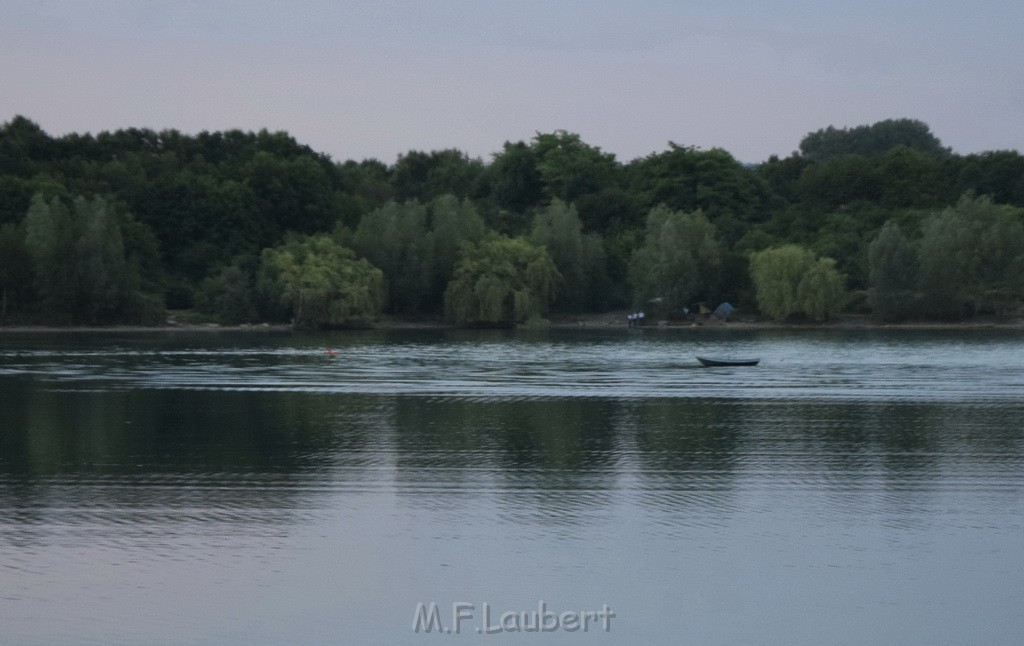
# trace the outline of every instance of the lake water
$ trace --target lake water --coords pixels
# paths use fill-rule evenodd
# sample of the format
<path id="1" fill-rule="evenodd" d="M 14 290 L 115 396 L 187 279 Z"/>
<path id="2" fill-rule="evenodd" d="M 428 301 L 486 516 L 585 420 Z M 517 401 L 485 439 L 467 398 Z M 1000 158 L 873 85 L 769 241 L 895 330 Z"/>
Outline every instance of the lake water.
<path id="1" fill-rule="evenodd" d="M 405 331 L 300 335 L 272 333 L 0 334 L 0 642 L 17 644 L 282 643 L 309 644 L 545 643 L 662 644 L 1015 644 L 1024 639 L 1024 341 L 1020 331 L 754 331 L 688 330 L 504 332 Z M 755 368 L 698 369 L 695 355 L 761 357 Z M 416 618 L 428 618 L 435 605 L 442 633 Z"/>

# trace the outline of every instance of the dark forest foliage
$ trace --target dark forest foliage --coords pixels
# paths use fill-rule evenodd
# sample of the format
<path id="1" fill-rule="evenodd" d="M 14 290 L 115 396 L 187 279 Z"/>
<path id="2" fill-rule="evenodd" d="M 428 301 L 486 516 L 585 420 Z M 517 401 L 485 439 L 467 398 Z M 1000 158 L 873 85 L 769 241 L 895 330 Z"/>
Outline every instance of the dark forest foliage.
<path id="1" fill-rule="evenodd" d="M 507 142 L 487 161 L 456 150 L 409 151 L 391 165 L 375 160 L 337 162 L 281 132 L 202 132 L 196 135 L 141 129 L 52 137 L 29 119 L 19 116 L 0 126 L 0 322 L 139 323 L 162 321 L 166 310 L 197 309 L 226 322 L 290 320 L 303 325 L 368 325 L 382 312 L 408 317 L 447 317 L 457 322 L 507 324 L 536 320 L 547 311 L 568 314 L 657 305 L 658 315 L 676 316 L 693 303 L 729 300 L 743 311 L 779 318 L 827 319 L 845 306 L 888 320 L 1021 315 L 1024 290 L 1024 159 L 1016 150 L 955 155 L 919 120 L 897 119 L 851 128 L 827 128 L 807 134 L 793 155 L 746 166 L 727 152 L 669 143 L 666 150 L 624 163 L 570 132 L 539 133 L 529 141 Z"/>

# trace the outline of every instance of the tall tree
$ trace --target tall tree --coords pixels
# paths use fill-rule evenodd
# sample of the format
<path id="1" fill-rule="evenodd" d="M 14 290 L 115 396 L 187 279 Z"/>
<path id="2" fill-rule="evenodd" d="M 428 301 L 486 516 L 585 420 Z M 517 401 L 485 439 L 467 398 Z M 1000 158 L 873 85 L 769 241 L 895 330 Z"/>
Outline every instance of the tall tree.
<path id="1" fill-rule="evenodd" d="M 391 182 L 398 200 L 416 200 L 428 202 L 447 193 L 464 198 L 473 196 L 477 188 L 478 181 L 484 169 L 482 161 L 478 159 L 471 159 L 467 154 L 455 149 L 428 152 L 412 151 L 399 157 L 391 172 Z"/>
<path id="2" fill-rule="evenodd" d="M 651 210 L 648 216 L 644 244 L 634 254 L 630 268 L 630 281 L 634 288 L 635 305 L 641 306 L 656 297 L 670 311 L 676 311 L 698 297 L 707 298 L 716 293 L 718 276 L 722 261 L 722 248 L 715 238 L 715 229 L 701 211 L 687 213 L 660 206 Z"/>
<path id="3" fill-rule="evenodd" d="M 617 163 L 613 154 L 602 152 L 600 148 L 588 145 L 582 141 L 579 135 L 561 130 L 546 134 L 538 133 L 531 142 L 531 147 L 537 158 L 537 168 L 543 181 L 546 193 L 552 199 L 558 199 L 568 203 L 575 201 L 584 195 L 596 193 L 613 180 L 617 169 Z"/>
<path id="4" fill-rule="evenodd" d="M 555 198 L 549 206 L 536 213 L 530 240 L 535 244 L 546 248 L 564 280 L 564 286 L 553 307 L 562 311 L 579 312 L 600 307 L 601 294 L 607 287 L 607 272 L 603 247 L 599 238 L 594 234 L 583 234 L 581 221 L 574 206 Z"/>
<path id="5" fill-rule="evenodd" d="M 41 128 L 38 124 L 23 116 L 17 115 L 9 122 L 0 125 L 0 175 L 7 174 L 26 176 L 33 175 L 40 164 L 51 160 L 54 150 L 54 142 Z"/>
<path id="6" fill-rule="evenodd" d="M 356 227 L 363 216 L 374 209 L 382 207 L 389 201 L 395 199 L 394 190 L 389 177 L 389 167 L 377 160 L 371 159 L 358 162 L 350 160 L 337 166 L 336 170 L 343 189 L 338 198 L 340 205 L 342 224 L 352 229 Z"/>
<path id="7" fill-rule="evenodd" d="M 625 173 L 613 154 L 604 152 L 600 148 L 584 143 L 579 135 L 562 130 L 557 130 L 551 133 L 538 133 L 530 143 L 537 159 L 537 167 L 542 180 L 545 194 L 549 201 L 556 199 L 575 206 L 585 232 L 606 232 L 611 226 L 625 222 L 632 223 L 637 214 L 634 200 L 624 193 Z"/>
<path id="8" fill-rule="evenodd" d="M 986 310 L 1001 310 L 1006 302 L 1021 298 L 1021 287 L 1016 279 L 1020 274 L 1024 259 L 1024 212 L 1014 207 L 994 204 L 990 198 L 965 196 L 956 205 L 930 217 L 922 225 L 919 284 L 926 312 L 939 318 L 961 318 Z"/>
<path id="9" fill-rule="evenodd" d="M 71 210 L 57 197 L 48 203 L 38 194 L 33 200 L 25 219 L 26 245 L 32 258 L 37 290 L 42 300 L 43 309 L 61 320 L 92 323 L 119 320 L 139 322 L 143 320 L 151 322 L 162 314 L 162 299 L 143 291 L 140 270 L 144 263 L 138 257 L 131 263 L 126 255 L 123 230 L 132 230 L 141 245 L 144 237 L 132 228 L 130 219 L 101 197 L 90 199 L 77 197 Z"/>
<path id="10" fill-rule="evenodd" d="M 496 218 L 489 222 L 490 227 L 504 233 L 511 234 L 521 233 L 526 224 L 526 214 L 528 210 L 540 204 L 544 197 L 544 184 L 538 166 L 537 153 L 523 141 L 515 143 L 505 142 L 502 152 L 497 153 L 482 178 L 488 197 L 497 207 Z"/>
<path id="11" fill-rule="evenodd" d="M 459 199 L 450 194 L 440 196 L 432 201 L 429 206 L 430 222 L 430 233 L 432 240 L 432 272 L 433 284 L 429 296 L 428 305 L 432 302 L 442 306 L 444 292 L 453 275 L 464 244 L 477 244 L 485 237 L 486 227 L 473 202 L 468 199 Z"/>
<path id="12" fill-rule="evenodd" d="M 732 244 L 739 239 L 751 224 L 764 220 L 768 216 L 769 192 L 767 185 L 755 172 L 741 164 L 727 152 L 717 148 L 706 151 L 669 142 L 669 150 L 633 161 L 627 169 L 631 179 L 632 188 L 642 205 L 648 209 L 662 204 L 679 211 L 701 210 L 728 243 Z"/>
<path id="13" fill-rule="evenodd" d="M 29 300 L 32 280 L 32 259 L 23 237 L 17 226 L 12 223 L 0 224 L 0 322 L 4 322 L 9 311 L 16 306 Z"/>
<path id="14" fill-rule="evenodd" d="M 249 267 L 244 260 L 239 259 L 234 262 L 221 268 L 203 281 L 196 295 L 196 310 L 216 316 L 220 322 L 227 324 L 241 324 L 258 320 L 259 315 L 255 296 L 257 292 L 255 268 Z"/>
<path id="15" fill-rule="evenodd" d="M 77 291 L 74 283 L 75 259 L 75 244 L 79 236 L 79 231 L 71 212 L 59 198 L 53 198 L 49 203 L 38 193 L 33 198 L 25 219 L 25 242 L 33 261 L 36 289 L 43 303 L 44 308 L 52 312 L 63 312 L 68 315 L 77 299 Z"/>
<path id="16" fill-rule="evenodd" d="M 393 313 L 408 314 L 420 313 L 425 305 L 425 297 L 429 292 L 433 277 L 433 241 L 428 232 L 426 207 L 415 201 L 409 201 L 401 204 L 392 202 L 364 216 L 354 234 L 353 243 L 356 252 L 384 272 L 387 288 L 387 306 Z"/>
<path id="17" fill-rule="evenodd" d="M 131 294 L 137 286 L 138 277 L 131 274 L 125 258 L 124 244 L 121 229 L 115 215 L 105 200 L 98 197 L 90 201 L 80 196 L 75 202 L 75 211 L 81 231 L 76 250 L 77 261 L 76 266 L 79 308 L 91 321 L 114 320 L 126 308 Z"/>
<path id="18" fill-rule="evenodd" d="M 796 185 L 796 190 L 800 201 L 805 208 L 818 211 L 829 210 L 847 206 L 861 201 L 870 202 L 879 200 L 882 196 L 882 187 L 876 162 L 857 155 L 835 155 L 819 163 L 806 166 Z"/>
<path id="19" fill-rule="evenodd" d="M 878 235 L 870 244 L 868 249 L 870 286 L 868 293 L 868 300 L 875 317 L 887 321 L 899 321 L 908 318 L 914 310 L 915 289 L 917 278 L 917 260 L 914 248 L 895 221 L 890 220 L 883 226 Z"/>
<path id="20" fill-rule="evenodd" d="M 930 130 L 927 124 L 913 119 L 889 119 L 869 125 L 838 129 L 832 126 L 806 135 L 800 143 L 801 154 L 810 159 L 820 161 L 833 156 L 850 154 L 864 156 L 870 156 L 883 153 L 895 147 L 901 146 L 937 157 L 946 157 L 951 153 Z"/>
<path id="21" fill-rule="evenodd" d="M 331 230 L 342 216 L 342 204 L 335 190 L 333 179 L 334 166 L 321 159 L 310 155 L 287 158 L 264 151 L 255 154 L 245 169 L 253 192 L 263 208 L 267 218 L 273 223 L 275 234 L 280 235 L 289 230 L 307 234 Z"/>
<path id="22" fill-rule="evenodd" d="M 948 194 L 953 183 L 946 175 L 944 159 L 916 150 L 901 146 L 889 150 L 877 159 L 877 174 L 880 187 L 880 202 L 889 208 L 933 208 L 947 203 L 957 196 Z"/>
<path id="23" fill-rule="evenodd" d="M 995 203 L 1024 207 L 1024 155 L 1017 151 L 1001 150 L 969 155 L 955 159 L 952 165 L 957 175 L 957 186 L 960 193 L 972 192 L 979 195 L 990 195 Z"/>
<path id="24" fill-rule="evenodd" d="M 240 253 L 258 253 L 260 249 L 275 244 L 280 238 L 282 230 L 263 202 L 254 193 L 249 183 L 223 179 L 187 170 L 159 175 L 137 199 L 142 221 L 151 227 L 159 238 L 166 266 L 171 273 L 197 283 L 225 259 Z"/>
<path id="25" fill-rule="evenodd" d="M 789 202 L 793 202 L 797 200 L 795 185 L 803 171 L 810 162 L 805 158 L 793 152 L 789 157 L 782 159 L 775 155 L 770 156 L 767 161 L 757 166 L 755 170 L 756 174 L 763 179 L 774 194 Z"/>

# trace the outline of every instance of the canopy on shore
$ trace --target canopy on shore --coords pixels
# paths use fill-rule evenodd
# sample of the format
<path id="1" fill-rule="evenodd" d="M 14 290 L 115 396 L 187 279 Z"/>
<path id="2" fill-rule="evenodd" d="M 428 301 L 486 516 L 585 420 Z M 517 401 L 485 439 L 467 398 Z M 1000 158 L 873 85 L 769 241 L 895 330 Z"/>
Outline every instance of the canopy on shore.
<path id="1" fill-rule="evenodd" d="M 731 314 L 735 308 L 731 304 L 727 302 L 723 302 L 714 310 L 713 315 L 723 319 L 727 319 Z"/>

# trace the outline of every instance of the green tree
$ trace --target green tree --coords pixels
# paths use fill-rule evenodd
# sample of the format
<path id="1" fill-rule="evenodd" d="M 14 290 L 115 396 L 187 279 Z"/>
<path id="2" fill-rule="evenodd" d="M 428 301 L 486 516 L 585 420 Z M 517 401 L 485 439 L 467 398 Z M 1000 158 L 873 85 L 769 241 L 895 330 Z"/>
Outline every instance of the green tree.
<path id="1" fill-rule="evenodd" d="M 858 155 L 836 155 L 816 164 L 808 165 L 795 186 L 800 203 L 809 209 L 830 210 L 846 206 L 861 201 L 878 201 L 882 195 L 882 186 L 879 175 L 877 162 Z"/>
<path id="2" fill-rule="evenodd" d="M 776 195 L 789 202 L 795 202 L 797 198 L 795 187 L 797 181 L 810 161 L 796 153 L 792 153 L 789 157 L 782 159 L 775 155 L 770 156 L 768 160 L 755 168 L 756 174 L 766 182 L 770 190 Z"/>
<path id="3" fill-rule="evenodd" d="M 291 309 L 293 326 L 300 327 L 341 326 L 365 326 L 378 318 L 384 303 L 383 273 L 364 259 L 357 260 L 352 251 L 337 244 L 327 235 L 321 234 L 307 237 L 293 236 L 277 248 L 263 250 L 261 262 L 261 281 Z"/>
<path id="4" fill-rule="evenodd" d="M 281 230 L 248 183 L 223 179 L 185 169 L 177 172 L 160 174 L 137 199 L 141 220 L 150 226 L 159 238 L 164 260 L 169 272 L 195 283 L 207 276 L 212 268 L 238 253 L 256 253 L 265 246 L 271 246 L 279 240 Z"/>
<path id="5" fill-rule="evenodd" d="M 1017 151 L 1001 150 L 969 155 L 954 159 L 953 164 L 957 177 L 958 194 L 970 192 L 980 195 L 990 195 L 995 203 L 1024 207 L 1024 155 Z"/>
<path id="6" fill-rule="evenodd" d="M 907 319 L 914 311 L 915 290 L 917 279 L 917 258 L 913 246 L 895 221 L 891 220 L 884 225 L 868 248 L 869 271 L 869 282 L 868 301 L 876 318 L 887 321 L 898 321 Z"/>
<path id="7" fill-rule="evenodd" d="M 788 241 L 795 241 L 808 246 L 816 255 L 835 259 L 839 271 L 844 275 L 848 289 L 868 290 L 869 274 L 868 260 L 864 250 L 885 221 L 893 216 L 894 211 L 863 202 L 858 208 L 842 209 L 827 214 L 819 220 L 817 227 L 801 235 L 790 237 Z"/>
<path id="8" fill-rule="evenodd" d="M 23 237 L 17 226 L 12 223 L 0 224 L 0 322 L 5 321 L 9 310 L 30 300 L 32 279 L 32 259 Z"/>
<path id="9" fill-rule="evenodd" d="M 901 146 L 889 150 L 877 159 L 877 174 L 881 193 L 880 202 L 890 208 L 930 208 L 946 203 L 956 195 L 947 195 L 953 182 L 947 179 L 944 169 L 944 160 L 920 151 Z"/>
<path id="10" fill-rule="evenodd" d="M 393 201 L 365 215 L 354 233 L 353 244 L 356 252 L 384 272 L 388 295 L 387 302 L 389 310 L 395 313 L 410 314 L 420 313 L 426 307 L 425 298 L 429 292 L 433 278 L 433 241 L 428 232 L 426 207 L 414 200 L 399 204 Z"/>
<path id="11" fill-rule="evenodd" d="M 9 223 L 19 223 L 24 217 L 31 204 L 32 198 L 35 194 L 40 193 L 48 198 L 66 193 L 65 187 L 47 175 L 38 175 L 29 179 L 10 175 L 0 175 L 0 224 Z"/>
<path id="12" fill-rule="evenodd" d="M 444 292 L 452 278 L 463 247 L 466 243 L 477 244 L 485 237 L 486 227 L 473 202 L 468 199 L 460 200 L 453 195 L 447 194 L 434 199 L 429 205 L 429 209 L 433 250 L 433 284 L 428 301 L 428 305 L 443 305 Z"/>
<path id="13" fill-rule="evenodd" d="M 598 192 L 615 178 L 618 165 L 613 154 L 603 152 L 598 148 L 584 143 L 578 134 L 558 130 L 552 133 L 546 134 L 538 133 L 531 142 L 531 147 L 537 157 L 537 166 L 547 194 L 550 198 L 569 203 L 577 200 L 582 196 Z"/>
<path id="14" fill-rule="evenodd" d="M 605 237 L 611 235 L 618 230 L 642 226 L 643 218 L 646 209 L 639 207 L 636 195 L 622 186 L 625 181 L 625 171 L 621 166 L 617 166 L 616 173 L 621 177 L 612 183 L 604 186 L 597 192 L 580 196 L 574 203 L 578 209 L 584 232 L 595 233 Z"/>
<path id="15" fill-rule="evenodd" d="M 544 197 L 544 183 L 538 167 L 537 153 L 523 141 L 515 143 L 505 142 L 503 149 L 487 168 L 481 179 L 488 199 L 493 202 L 496 208 L 493 219 L 487 222 L 490 227 L 502 233 L 511 234 L 521 233 L 527 222 L 525 215 L 528 210 L 540 204 Z"/>
<path id="16" fill-rule="evenodd" d="M 37 292 L 45 309 L 51 312 L 63 312 L 67 315 L 72 315 L 71 310 L 77 299 L 77 291 L 74 282 L 75 260 L 75 244 L 79 236 L 78 228 L 70 211 L 58 197 L 48 202 L 38 193 L 32 199 L 30 207 L 25 217 L 25 244 L 32 259 Z"/>
<path id="17" fill-rule="evenodd" d="M 723 239 L 731 244 L 740 238 L 749 226 L 767 218 L 770 192 L 766 183 L 752 170 L 743 166 L 727 152 L 717 148 L 706 151 L 669 142 L 669 150 L 630 162 L 626 170 L 631 179 L 630 184 L 641 205 L 648 209 L 661 205 L 683 212 L 699 210 L 712 222 Z"/>
<path id="18" fill-rule="evenodd" d="M 797 287 L 797 302 L 800 309 L 809 318 L 819 321 L 823 321 L 835 315 L 842 307 L 846 300 L 846 295 L 843 285 L 843 278 L 836 268 L 836 262 L 831 258 L 817 258 L 805 272 Z"/>
<path id="19" fill-rule="evenodd" d="M 25 176 L 33 175 L 38 164 L 51 160 L 55 148 L 53 140 L 36 123 L 21 115 L 17 115 L 9 122 L 0 125 L 0 174 L 17 174 Z"/>
<path id="20" fill-rule="evenodd" d="M 615 307 L 628 307 L 634 302 L 633 289 L 630 280 L 630 268 L 632 260 L 637 250 L 643 245 L 644 237 L 644 229 L 640 227 L 630 227 L 613 231 L 602 238 L 602 248 L 605 256 L 610 286 L 607 296 L 609 305 Z"/>
<path id="21" fill-rule="evenodd" d="M 335 190 L 334 167 L 326 159 L 309 154 L 288 158 L 261 151 L 255 155 L 244 170 L 266 220 L 272 223 L 273 232 L 279 235 L 290 230 L 307 234 L 331 230 L 342 216 L 343 203 Z"/>
<path id="22" fill-rule="evenodd" d="M 715 238 L 715 228 L 700 211 L 686 213 L 660 205 L 650 211 L 647 220 L 644 243 L 633 256 L 629 276 L 634 289 L 634 303 L 640 306 L 657 297 L 668 311 L 675 311 L 689 303 L 696 297 L 709 295 L 716 292 L 719 272 L 722 264 L 722 248 Z"/>
<path id="23" fill-rule="evenodd" d="M 990 198 L 965 196 L 956 205 L 930 217 L 923 222 L 919 256 L 920 260 L 919 287 L 923 295 L 926 313 L 941 318 L 962 318 L 983 311 L 1001 312 L 1010 302 L 1021 298 L 1021 288 L 1018 280 L 1024 260 L 1024 212 L 1015 207 L 994 204 Z"/>
<path id="24" fill-rule="evenodd" d="M 391 172 L 391 182 L 394 188 L 395 196 L 399 201 L 412 200 L 428 202 L 447 193 L 461 197 L 470 197 L 474 194 L 480 177 L 484 169 L 483 163 L 478 159 L 472 159 L 466 154 L 454 149 L 428 152 L 412 151 L 399 157 Z"/>
<path id="25" fill-rule="evenodd" d="M 226 324 L 239 324 L 255 321 L 259 316 L 257 304 L 257 290 L 258 258 L 251 256 L 239 256 L 231 264 L 222 267 L 202 282 L 196 296 L 196 307 L 199 311 L 217 316 L 219 321 Z"/>
<path id="26" fill-rule="evenodd" d="M 953 209 L 948 210 L 927 219 L 922 225 L 922 238 L 920 244 L 920 273 L 919 286 L 922 293 L 926 314 L 940 318 L 960 318 L 974 314 L 977 293 L 976 282 L 979 261 L 977 241 L 969 221 L 963 218 Z"/>
<path id="27" fill-rule="evenodd" d="M 354 230 L 363 216 L 376 208 L 382 207 L 389 201 L 395 199 L 394 190 L 389 178 L 389 167 L 378 160 L 371 159 L 358 162 L 350 160 L 338 165 L 336 169 L 343 190 L 339 196 L 342 224 Z"/>
<path id="28" fill-rule="evenodd" d="M 768 316 L 777 320 L 784 320 L 794 315 L 805 315 L 816 320 L 824 320 L 838 312 L 844 303 L 845 297 L 841 276 L 835 268 L 833 259 L 816 257 L 812 252 L 796 245 L 788 245 L 753 253 L 750 260 L 751 277 L 761 311 Z"/>
<path id="29" fill-rule="evenodd" d="M 604 250 L 600 238 L 594 234 L 583 234 L 581 221 L 574 206 L 555 199 L 548 207 L 535 215 L 533 228 L 530 240 L 535 244 L 546 248 L 564 280 L 564 286 L 554 304 L 555 308 L 563 311 L 578 312 L 599 307 L 608 282 Z"/>
<path id="30" fill-rule="evenodd" d="M 635 200 L 623 190 L 626 175 L 622 166 L 616 161 L 615 156 L 583 142 L 578 134 L 558 130 L 552 133 L 537 133 L 530 145 L 537 158 L 537 166 L 543 185 L 544 192 L 550 201 L 556 199 L 575 206 L 585 232 L 605 232 L 616 223 L 632 223 L 637 216 Z"/>
<path id="31" fill-rule="evenodd" d="M 608 270 L 608 258 L 602 238 L 596 232 L 582 235 L 581 244 L 581 263 L 583 267 L 583 273 L 586 278 L 584 296 L 580 306 L 583 311 L 602 311 L 608 308 L 612 302 L 612 297 L 611 293 L 612 283 Z"/>
<path id="32" fill-rule="evenodd" d="M 456 323 L 466 325 L 510 326 L 541 318 L 555 297 L 561 276 L 546 250 L 522 238 L 502 237 L 492 237 L 477 246 L 468 245 L 444 296 L 447 316 Z"/>
<path id="33" fill-rule="evenodd" d="M 75 198 L 72 211 L 57 197 L 48 203 L 38 194 L 33 200 L 25 219 L 26 245 L 32 258 L 37 290 L 44 310 L 52 316 L 63 320 L 94 323 L 116 321 L 152 323 L 162 315 L 163 304 L 160 298 L 143 290 L 140 268 L 144 265 L 145 247 L 147 229 L 137 227 L 131 218 L 99 196 L 91 200 L 81 197 Z M 126 254 L 124 231 L 131 231 L 139 246 L 130 259 Z"/>
<path id="34" fill-rule="evenodd" d="M 942 146 L 941 141 L 931 133 L 927 124 L 913 119 L 890 119 L 868 125 L 839 129 L 832 126 L 806 135 L 800 143 L 800 150 L 805 157 L 817 161 L 840 155 L 850 155 L 871 156 L 884 153 L 895 147 L 901 146 L 936 157 L 947 157 L 950 153 L 949 149 Z"/>
<path id="35" fill-rule="evenodd" d="M 130 272 L 125 257 L 124 244 L 120 226 L 114 213 L 105 200 L 99 197 L 90 200 L 80 197 L 75 200 L 75 213 L 79 221 L 80 233 L 76 250 L 77 295 L 79 302 L 78 310 L 92 321 L 115 320 L 127 309 L 131 294 L 137 286 L 138 277 Z"/>

